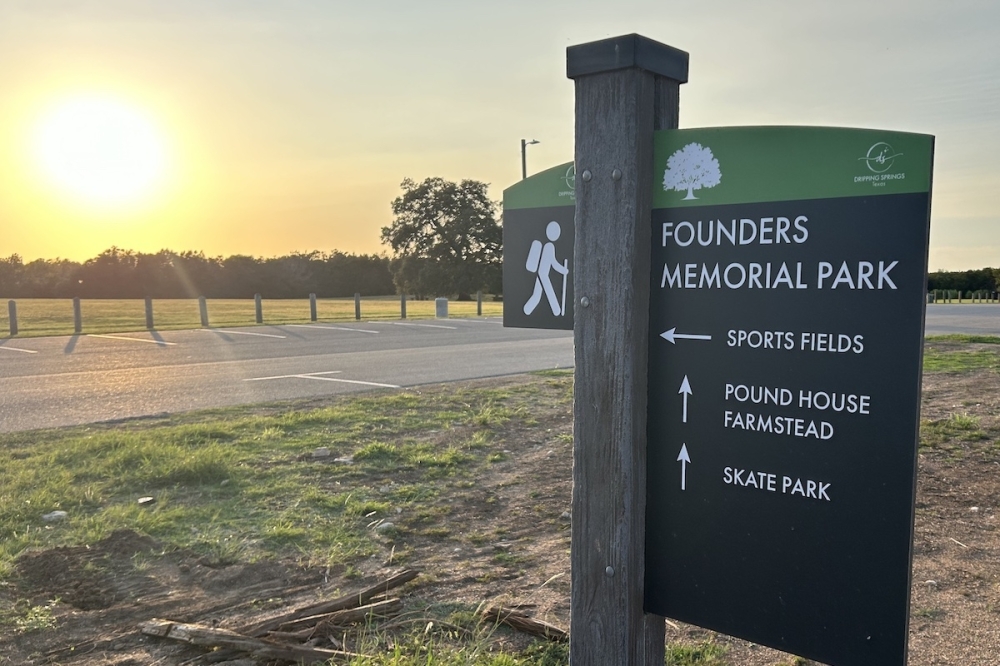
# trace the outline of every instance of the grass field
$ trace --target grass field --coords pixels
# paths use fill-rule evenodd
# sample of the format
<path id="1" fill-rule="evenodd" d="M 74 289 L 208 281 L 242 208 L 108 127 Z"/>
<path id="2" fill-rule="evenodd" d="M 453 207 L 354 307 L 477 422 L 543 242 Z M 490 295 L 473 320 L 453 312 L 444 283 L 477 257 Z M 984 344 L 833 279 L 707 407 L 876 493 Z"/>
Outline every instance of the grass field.
<path id="1" fill-rule="evenodd" d="M 143 300 L 109 299 L 81 300 L 83 333 L 107 333 L 145 330 L 145 308 Z M 23 299 L 17 301 L 18 338 L 73 334 L 73 307 L 70 299 Z M 193 299 L 163 299 L 153 301 L 155 328 L 159 331 L 200 328 L 198 301 Z M 212 327 L 251 326 L 255 324 L 254 300 L 215 299 L 207 301 L 209 322 Z M 308 299 L 263 300 L 262 308 L 264 324 L 308 323 L 310 315 Z M 317 299 L 317 317 L 319 321 L 346 321 L 356 319 L 354 298 Z M 364 298 L 361 302 L 361 316 L 363 320 L 400 318 L 400 304 L 398 296 Z M 407 317 L 417 319 L 435 317 L 434 300 L 417 301 L 407 300 Z M 449 317 L 473 317 L 477 315 L 476 301 L 450 301 Z M 501 316 L 503 303 L 485 299 L 482 305 L 483 316 Z M 8 310 L 5 305 L 0 308 L 0 338 L 11 337 Z"/>
<path id="2" fill-rule="evenodd" d="M 158 423 L 114 427 L 96 426 L 0 435 L 0 578 L 7 574 L 13 558 L 25 548 L 87 543 L 125 526 L 220 559 L 272 557 L 294 553 L 318 565 L 350 564 L 375 552 L 374 533 L 367 527 L 372 515 L 384 517 L 390 505 L 418 505 L 430 502 L 458 480 L 470 478 L 479 466 L 488 464 L 493 430 L 514 418 L 529 420 L 524 406 L 538 391 L 529 386 L 512 390 L 484 390 L 422 397 L 417 393 L 392 393 L 342 400 L 322 409 L 298 410 L 286 407 L 266 416 L 245 407 L 174 416 Z M 418 439 L 428 431 L 455 430 L 470 427 L 467 439 L 437 449 Z M 318 466 L 307 456 L 321 445 L 355 461 L 352 465 Z M 38 525 L 39 511 L 66 510 L 72 518 L 54 530 Z M 388 493 L 380 492 L 377 485 L 405 473 L 411 478 Z M 136 496 L 155 495 L 158 503 L 150 510 L 135 503 Z M 195 535 L 189 528 L 204 525 Z"/>
<path id="3" fill-rule="evenodd" d="M 264 409 L 247 407 L 186 414 L 116 426 L 88 426 L 0 436 L 0 590 L 15 575 L 15 558 L 26 550 L 93 543 L 124 527 L 156 538 L 170 550 L 189 549 L 202 554 L 210 566 L 281 559 L 339 571 L 348 579 L 359 565 L 383 548 L 385 535 L 374 526 L 391 519 L 403 533 L 446 541 L 468 536 L 452 522 L 462 494 L 475 491 L 476 479 L 507 459 L 503 432 L 533 427 L 532 408 L 566 409 L 571 401 L 572 373 L 547 371 L 528 382 L 508 386 L 428 392 L 378 393 L 336 400 L 328 406 L 307 408 L 289 404 Z M 353 666 L 462 666 L 565 666 L 565 646 L 541 643 L 515 654 L 496 653 L 479 641 L 463 646 L 447 645 L 416 633 L 412 644 L 398 644 L 396 654 L 379 654 L 352 662 Z M 0 632 L 44 631 L 57 625 L 48 605 L 21 599 L 5 602 L 0 593 Z M 323 446 L 348 463 L 319 465 L 311 452 Z M 407 549 L 399 548 L 391 555 L 396 566 L 418 566 Z M 39 517 L 55 509 L 68 512 L 66 520 L 48 524 Z M 464 609 L 449 605 L 444 618 L 472 616 L 475 606 Z M 143 507 L 135 499 L 148 494 L 156 503 Z"/>
<path id="4" fill-rule="evenodd" d="M 463 542 L 474 550 L 511 535 L 484 524 L 471 532 L 457 520 L 468 509 L 462 498 L 477 491 L 478 481 L 510 460 L 512 437 L 520 441 L 535 430 L 542 450 L 558 441 L 568 448 L 567 433 L 555 434 L 540 414 L 556 414 L 563 423 L 571 412 L 573 373 L 544 370 L 530 379 L 493 386 L 346 397 L 319 408 L 290 404 L 197 412 L 112 426 L 100 425 L 0 435 L 0 592 L 6 580 L 17 580 L 16 558 L 24 552 L 94 543 L 123 528 L 154 537 L 170 552 L 184 548 L 201 554 L 210 567 L 281 559 L 341 572 L 349 580 L 370 557 L 385 549 L 386 533 L 376 529 L 384 520 L 396 523 L 391 533 L 448 544 Z M 419 616 L 448 625 L 464 624 L 473 628 L 463 639 L 444 640 L 420 623 L 415 632 L 387 653 L 374 633 L 371 655 L 351 660 L 350 666 L 567 666 L 567 645 L 540 641 L 513 651 L 492 645 L 493 626 L 468 625 L 476 605 L 419 601 Z M 0 596 L 0 630 L 23 634 L 57 629 L 56 600 L 41 602 Z M 725 648 L 710 639 L 694 645 L 669 645 L 665 666 L 722 666 Z M 529 564 L 519 555 L 496 553 L 493 567 L 520 575 Z M 396 566 L 421 566 L 410 548 L 396 544 L 390 557 Z M 318 463 L 311 453 L 323 446 L 346 464 Z M 67 512 L 66 519 L 48 524 L 40 516 L 55 510 Z M 134 566 L 147 571 L 152 556 L 134 557 Z M 152 505 L 140 505 L 135 498 L 147 495 L 156 498 Z M 565 535 L 569 524 L 556 521 Z M 502 576 L 486 583 L 502 585 Z"/>
<path id="5" fill-rule="evenodd" d="M 342 571 L 345 579 L 387 544 L 377 525 L 392 520 L 395 534 L 449 544 L 461 543 L 470 552 L 510 536 L 485 522 L 462 523 L 466 497 L 511 459 L 510 449 L 531 441 L 539 451 L 571 445 L 572 433 L 555 428 L 572 414 L 572 372 L 550 371 L 503 384 L 400 392 L 379 392 L 336 399 L 322 406 L 296 403 L 195 412 L 129 422 L 0 435 L 0 633 L 42 631 L 56 625 L 48 602 L 23 598 L 4 601 L 3 588 L 15 576 L 16 558 L 25 551 L 93 543 L 124 527 L 155 537 L 169 549 L 192 549 L 214 564 L 289 559 Z M 418 633 L 401 652 L 357 660 L 351 666 L 459 666 L 566 666 L 565 647 L 537 644 L 524 653 L 502 654 L 459 646 L 429 643 Z M 929 339 L 924 356 L 927 376 L 964 376 L 998 369 L 998 354 L 972 345 L 995 344 L 1000 354 L 1000 339 L 952 336 Z M 926 418 L 921 425 L 922 452 L 994 447 L 995 429 L 974 413 L 951 412 Z M 666 664 L 673 666 L 731 666 L 723 647 L 708 640 L 695 645 L 668 645 Z M 415 566 L 421 563 L 404 539 L 391 551 L 396 565 Z M 498 569 L 514 571 L 530 566 L 507 552 L 492 555 Z M 325 446 L 343 463 L 317 463 L 311 453 Z M 68 512 L 65 520 L 45 524 L 40 516 L 56 509 Z M 444 620 L 471 612 L 452 604 Z M 136 498 L 146 495 L 156 498 L 152 505 L 138 505 Z M 544 489 L 532 484 L 530 498 Z M 512 486 L 496 486 L 509 495 Z M 809 663 L 795 659 L 782 665 Z"/>

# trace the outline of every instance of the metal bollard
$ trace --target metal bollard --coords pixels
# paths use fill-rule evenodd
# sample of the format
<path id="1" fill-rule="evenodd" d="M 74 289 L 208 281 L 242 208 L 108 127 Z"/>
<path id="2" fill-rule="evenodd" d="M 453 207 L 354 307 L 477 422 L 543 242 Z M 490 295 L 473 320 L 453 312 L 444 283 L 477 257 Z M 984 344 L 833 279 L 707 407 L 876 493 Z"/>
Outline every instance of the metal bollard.
<path id="1" fill-rule="evenodd" d="M 74 332 L 78 334 L 82 332 L 82 315 L 80 298 L 76 296 L 73 300 L 74 328 Z"/>
<path id="2" fill-rule="evenodd" d="M 147 297 L 145 300 L 145 320 L 146 328 L 151 330 L 155 328 L 154 327 L 153 302 L 151 298 Z"/>
<path id="3" fill-rule="evenodd" d="M 406 294 L 402 293 L 400 296 L 400 303 L 401 319 L 407 319 L 407 311 L 406 313 L 407 303 Z"/>
<path id="4" fill-rule="evenodd" d="M 257 293 L 254 297 L 255 303 L 255 320 L 257 324 L 263 324 L 262 305 L 262 299 L 261 294 Z"/>
<path id="5" fill-rule="evenodd" d="M 316 293 L 309 293 L 310 309 L 310 321 L 315 322 L 317 321 L 317 308 Z"/>
<path id="6" fill-rule="evenodd" d="M 206 298 L 204 296 L 200 296 L 198 300 L 201 325 L 204 328 L 208 328 L 209 324 L 207 304 Z"/>
<path id="7" fill-rule="evenodd" d="M 15 300 L 9 300 L 8 303 L 9 320 L 10 330 L 10 335 L 14 336 L 18 335 L 17 308 Z"/>
<path id="8" fill-rule="evenodd" d="M 355 293 L 355 319 L 360 321 L 361 317 L 361 298 L 360 293 Z"/>

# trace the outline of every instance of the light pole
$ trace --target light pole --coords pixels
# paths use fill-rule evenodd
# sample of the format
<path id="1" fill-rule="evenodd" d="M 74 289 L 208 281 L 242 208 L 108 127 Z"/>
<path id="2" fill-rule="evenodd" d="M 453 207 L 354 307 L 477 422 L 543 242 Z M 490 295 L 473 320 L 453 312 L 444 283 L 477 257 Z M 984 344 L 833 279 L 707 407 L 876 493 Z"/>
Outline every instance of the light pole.
<path id="1" fill-rule="evenodd" d="M 538 141 L 533 139 L 529 141 L 521 138 L 521 151 L 522 173 L 522 179 L 526 179 L 526 146 L 541 143 Z"/>

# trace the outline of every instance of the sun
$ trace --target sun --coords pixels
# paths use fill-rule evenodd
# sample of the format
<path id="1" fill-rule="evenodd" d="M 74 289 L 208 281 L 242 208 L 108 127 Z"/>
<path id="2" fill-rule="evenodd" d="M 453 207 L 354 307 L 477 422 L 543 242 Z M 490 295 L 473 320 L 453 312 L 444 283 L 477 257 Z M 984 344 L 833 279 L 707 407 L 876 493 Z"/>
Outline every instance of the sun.
<path id="1" fill-rule="evenodd" d="M 62 192 L 91 203 L 111 206 L 135 203 L 150 195 L 163 180 L 166 168 L 166 150 L 162 134 L 142 109 L 111 97 L 82 96 L 62 101 L 49 110 L 38 123 L 33 150 L 36 159 L 46 178 Z"/>

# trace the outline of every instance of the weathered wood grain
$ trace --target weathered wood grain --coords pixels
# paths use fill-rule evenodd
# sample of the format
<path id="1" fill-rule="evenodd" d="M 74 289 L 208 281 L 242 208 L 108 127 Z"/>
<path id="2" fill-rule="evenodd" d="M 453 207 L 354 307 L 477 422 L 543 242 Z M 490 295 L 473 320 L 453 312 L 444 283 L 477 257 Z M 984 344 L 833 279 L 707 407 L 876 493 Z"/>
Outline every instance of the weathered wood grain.
<path id="1" fill-rule="evenodd" d="M 646 433 L 649 288 L 652 182 L 652 140 L 654 129 L 677 127 L 679 83 L 635 66 L 576 77 L 576 232 L 574 265 L 576 374 L 574 386 L 574 480 L 572 526 L 572 596 L 570 649 L 573 666 L 662 666 L 664 658 L 664 619 L 643 613 L 646 478 Z"/>

